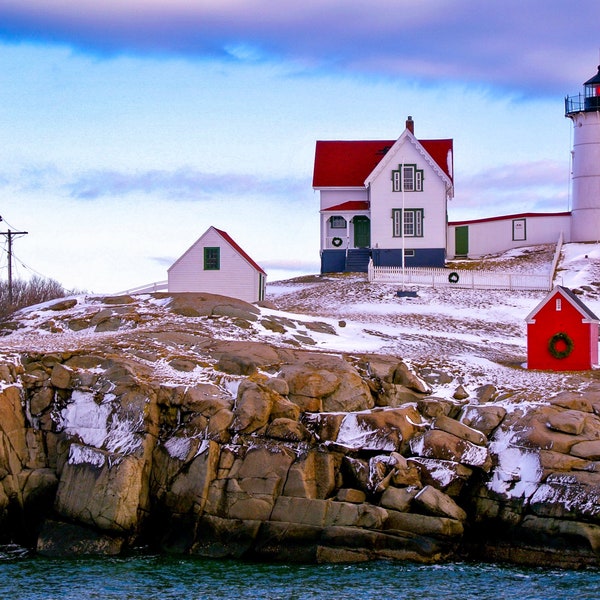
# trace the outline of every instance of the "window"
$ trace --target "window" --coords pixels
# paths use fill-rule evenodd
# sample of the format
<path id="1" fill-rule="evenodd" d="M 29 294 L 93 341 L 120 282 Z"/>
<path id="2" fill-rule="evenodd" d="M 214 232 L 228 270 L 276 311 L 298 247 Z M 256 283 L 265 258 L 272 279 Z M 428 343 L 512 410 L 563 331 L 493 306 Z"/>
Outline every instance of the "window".
<path id="1" fill-rule="evenodd" d="M 220 270 L 220 247 L 204 247 L 204 270 Z"/>
<path id="2" fill-rule="evenodd" d="M 414 191 L 419 192 L 423 191 L 423 169 L 416 169 L 416 164 L 399 164 L 397 170 L 392 171 L 392 191 L 397 192 L 412 192 Z"/>
<path id="3" fill-rule="evenodd" d="M 347 223 L 345 218 L 341 216 L 332 216 L 330 219 L 330 224 L 332 229 L 346 229 Z"/>
<path id="4" fill-rule="evenodd" d="M 415 251 L 411 249 L 405 249 L 404 252 L 404 256 L 407 257 L 414 257 L 415 255 Z"/>
<path id="5" fill-rule="evenodd" d="M 403 235 L 406 237 L 423 237 L 423 209 L 404 209 L 404 217 L 402 220 L 402 209 L 392 209 L 393 233 L 393 237 L 402 237 Z"/>
<path id="6" fill-rule="evenodd" d="M 555 307 L 556 311 L 561 311 L 562 306 L 561 305 L 561 299 L 559 298 L 556 299 Z"/>

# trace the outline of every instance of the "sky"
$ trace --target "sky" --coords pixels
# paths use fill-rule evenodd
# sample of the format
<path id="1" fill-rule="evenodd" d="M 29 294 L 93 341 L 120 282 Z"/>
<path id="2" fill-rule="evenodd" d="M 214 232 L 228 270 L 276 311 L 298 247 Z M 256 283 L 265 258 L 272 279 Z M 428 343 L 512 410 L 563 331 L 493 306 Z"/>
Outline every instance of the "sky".
<path id="1" fill-rule="evenodd" d="M 311 187 L 316 140 L 397 139 L 404 129 L 407 115 L 414 117 L 416 138 L 453 138 L 455 198 L 448 204 L 450 221 L 524 212 L 569 210 L 571 122 L 564 117 L 564 96 L 577 94 L 600 62 L 599 7 L 597 0 L 578 0 L 576 11 L 567 3 L 551 0 L 369 0 L 84 0 L 0 0 L 0 217 L 0 231 L 28 232 L 13 238 L 13 277 L 39 275 L 57 280 L 69 289 L 107 294 L 166 279 L 168 267 L 212 225 L 228 232 L 267 273 L 270 281 L 319 271 L 319 196 Z M 7 235 L 0 236 L 0 279 L 7 278 Z"/>

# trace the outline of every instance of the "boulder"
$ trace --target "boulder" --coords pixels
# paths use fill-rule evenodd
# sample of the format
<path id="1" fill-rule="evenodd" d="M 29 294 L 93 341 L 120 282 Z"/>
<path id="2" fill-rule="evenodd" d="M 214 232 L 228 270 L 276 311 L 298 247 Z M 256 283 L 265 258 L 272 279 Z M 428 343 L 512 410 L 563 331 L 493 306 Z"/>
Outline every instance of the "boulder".
<path id="1" fill-rule="evenodd" d="M 491 468 L 491 461 L 489 451 L 487 447 L 476 445 L 473 443 L 441 430 L 429 430 L 420 436 L 415 438 L 410 441 L 410 448 L 412 453 L 417 456 L 451 461 L 474 467 L 478 467 L 486 471 Z"/>
<path id="2" fill-rule="evenodd" d="M 466 520 L 467 516 L 464 510 L 457 505 L 449 496 L 427 484 L 422 490 L 418 491 L 413 500 L 414 504 L 428 513 L 436 516 L 454 519 L 463 522 Z"/>
<path id="3" fill-rule="evenodd" d="M 407 448 L 410 440 L 425 426 L 420 415 L 414 406 L 409 405 L 404 407 L 370 412 L 350 413 L 343 417 L 335 442 L 344 448 L 380 451 L 402 451 Z"/>
<path id="4" fill-rule="evenodd" d="M 296 442 L 300 442 L 309 439 L 310 435 L 308 431 L 303 424 L 295 420 L 281 417 L 273 420 L 267 427 L 265 434 L 266 437 L 285 441 Z"/>
<path id="5" fill-rule="evenodd" d="M 296 403 L 302 408 L 306 406 L 322 406 L 322 410 L 329 412 L 338 411 L 354 411 L 368 409 L 374 407 L 374 401 L 368 385 L 354 368 L 343 359 L 328 355 L 324 355 L 316 359 L 309 356 L 299 364 L 289 365 L 284 365 L 279 375 L 287 381 L 289 388 L 289 399 Z"/>
<path id="6" fill-rule="evenodd" d="M 409 509 L 413 500 L 419 491 L 419 488 L 415 487 L 398 488 L 390 486 L 384 492 L 380 501 L 381 506 L 397 511 L 403 512 L 407 512 Z"/>
<path id="7" fill-rule="evenodd" d="M 570 451 L 573 456 L 595 461 L 600 459 L 600 440 L 594 440 L 592 441 L 586 441 L 580 442 L 572 446 Z"/>
<path id="8" fill-rule="evenodd" d="M 420 472 L 420 479 L 423 484 L 432 486 L 453 497 L 460 494 L 464 486 L 469 480 L 473 473 L 473 469 L 461 464 L 457 462 L 444 460 L 417 457 L 409 459 L 409 462 L 417 465 Z"/>
<path id="9" fill-rule="evenodd" d="M 47 519 L 44 523 L 37 541 L 36 552 L 42 556 L 49 557 L 62 557 L 107 556 L 114 556 L 121 553 L 125 544 L 125 538 L 102 533 L 77 524 L 67 523 Z"/>
<path id="10" fill-rule="evenodd" d="M 574 410 L 565 410 L 554 414 L 550 414 L 548 420 L 548 425 L 552 430 L 574 435 L 580 435 L 584 429 L 586 418 L 586 413 Z"/>
<path id="11" fill-rule="evenodd" d="M 138 527 L 139 509 L 146 504 L 143 495 L 145 489 L 144 482 L 145 469 L 143 460 L 132 456 L 124 456 L 72 443 L 67 462 L 63 468 L 57 493 L 55 507 L 55 512 L 66 520 L 80 524 L 94 527 L 102 531 L 125 534 L 132 532 Z"/>
<path id="12" fill-rule="evenodd" d="M 506 415 L 507 410 L 503 407 L 494 405 L 469 405 L 464 407 L 459 420 L 464 424 L 472 428 L 482 432 L 485 436 L 489 437 L 500 424 Z"/>
<path id="13" fill-rule="evenodd" d="M 487 444 L 487 439 L 485 435 L 479 431 L 442 414 L 435 417 L 432 424 L 432 428 L 441 430 L 477 445 L 484 446 Z"/>
<path id="14" fill-rule="evenodd" d="M 259 429 L 268 423 L 273 403 L 273 398 L 271 393 L 253 382 L 247 381 L 242 383 L 239 388 L 237 397 L 233 411 L 234 418 L 231 427 L 232 431 L 247 433 L 251 433 Z"/>
<path id="15" fill-rule="evenodd" d="M 397 365 L 392 374 L 392 383 L 401 385 L 421 394 L 431 394 L 431 387 L 421 378 L 409 369 L 409 368 L 406 364 L 401 362 Z"/>

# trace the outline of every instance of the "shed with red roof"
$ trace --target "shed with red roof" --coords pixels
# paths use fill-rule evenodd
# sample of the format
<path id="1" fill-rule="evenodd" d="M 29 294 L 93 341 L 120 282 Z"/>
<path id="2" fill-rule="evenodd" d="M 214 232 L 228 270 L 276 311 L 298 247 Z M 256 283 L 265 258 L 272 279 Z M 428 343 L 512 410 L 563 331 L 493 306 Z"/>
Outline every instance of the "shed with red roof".
<path id="1" fill-rule="evenodd" d="M 405 130 L 397 140 L 333 141 L 317 141 L 313 177 L 313 188 L 320 192 L 321 234 L 321 272 L 366 271 L 370 258 L 377 266 L 426 266 L 443 267 L 445 263 L 447 235 L 447 202 L 453 195 L 453 143 L 452 139 L 418 140 L 414 135 L 414 121 L 408 116 Z"/>
<path id="2" fill-rule="evenodd" d="M 557 371 L 588 370 L 598 363 L 598 317 L 570 290 L 562 286 L 556 286 L 534 309 L 526 318 L 527 326 L 527 365 L 529 369 L 553 370 Z"/>
<path id="3" fill-rule="evenodd" d="M 168 292 L 205 292 L 237 298 L 249 302 L 258 302 L 265 298 L 266 273 L 226 232 L 211 226 L 168 270 Z"/>

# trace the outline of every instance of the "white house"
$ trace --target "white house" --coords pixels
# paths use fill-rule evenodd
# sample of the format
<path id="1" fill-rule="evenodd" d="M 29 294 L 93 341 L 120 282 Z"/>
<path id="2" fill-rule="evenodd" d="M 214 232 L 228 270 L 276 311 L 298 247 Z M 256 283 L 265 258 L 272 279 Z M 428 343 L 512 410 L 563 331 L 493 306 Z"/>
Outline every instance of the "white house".
<path id="1" fill-rule="evenodd" d="M 453 195 L 453 143 L 452 139 L 418 140 L 414 134 L 414 121 L 408 116 L 405 130 L 397 140 L 377 141 L 317 141 L 316 148 L 313 181 L 313 188 L 320 192 L 321 236 L 321 272 L 366 271 L 369 259 L 379 266 L 444 266 L 447 242 L 447 202 Z"/>
<path id="2" fill-rule="evenodd" d="M 211 226 L 168 270 L 168 292 L 204 292 L 223 295 L 253 303 L 265 299 L 266 272 L 225 232 Z"/>

